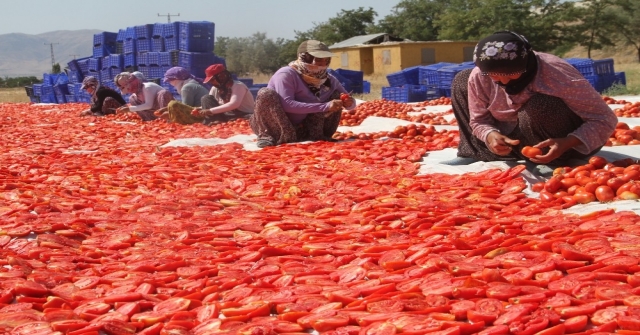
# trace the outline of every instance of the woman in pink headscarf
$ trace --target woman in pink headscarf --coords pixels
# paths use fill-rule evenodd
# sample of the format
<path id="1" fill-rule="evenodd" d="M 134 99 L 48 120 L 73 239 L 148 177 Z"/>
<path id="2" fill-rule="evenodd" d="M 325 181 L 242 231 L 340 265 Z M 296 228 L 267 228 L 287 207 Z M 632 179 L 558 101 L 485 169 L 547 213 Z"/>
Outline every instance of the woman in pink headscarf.
<path id="1" fill-rule="evenodd" d="M 204 118 L 199 116 L 193 116 L 191 113 L 194 107 L 201 107 L 201 98 L 208 94 L 208 89 L 203 86 L 200 80 L 191 74 L 190 71 L 182 67 L 171 67 L 164 75 L 163 81 L 172 85 L 180 95 L 181 101 L 171 101 L 166 108 L 162 108 L 155 112 L 155 115 L 174 123 L 187 124 L 201 123 Z"/>
<path id="2" fill-rule="evenodd" d="M 117 109 L 116 113 L 136 112 L 143 121 L 150 121 L 156 119 L 154 112 L 159 109 L 167 106 L 170 101 L 174 100 L 172 93 L 159 85 L 152 82 L 143 82 L 138 77 L 131 73 L 123 72 L 114 77 L 114 82 L 123 94 L 131 94 L 129 101 L 129 106 L 124 106 Z"/>

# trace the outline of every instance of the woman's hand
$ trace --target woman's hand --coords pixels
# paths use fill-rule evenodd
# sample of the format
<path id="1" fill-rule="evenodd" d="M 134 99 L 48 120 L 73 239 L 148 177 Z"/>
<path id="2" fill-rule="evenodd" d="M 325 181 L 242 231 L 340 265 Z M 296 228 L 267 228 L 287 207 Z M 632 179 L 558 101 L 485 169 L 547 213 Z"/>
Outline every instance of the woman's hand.
<path id="1" fill-rule="evenodd" d="M 90 110 L 85 110 L 80 113 L 80 116 L 87 116 L 92 114 L 91 110 L 89 109 Z"/>
<path id="2" fill-rule="evenodd" d="M 201 108 L 197 107 L 196 107 L 191 111 L 191 115 L 194 116 L 199 117 L 197 116 L 202 116 L 201 110 L 202 110 Z"/>
<path id="3" fill-rule="evenodd" d="M 582 143 L 578 138 L 573 136 L 569 136 L 564 138 L 556 138 L 548 139 L 534 146 L 541 149 L 544 148 L 549 148 L 548 152 L 543 155 L 537 156 L 537 158 L 530 158 L 531 161 L 538 164 L 545 164 L 550 162 L 558 158 L 568 150 Z"/>
<path id="4" fill-rule="evenodd" d="M 168 111 L 168 107 L 164 107 L 159 109 L 154 112 L 154 115 L 158 117 L 162 116 L 164 113 Z"/>
<path id="5" fill-rule="evenodd" d="M 123 114 L 129 112 L 130 112 L 130 110 L 128 106 L 123 106 L 116 109 L 116 114 Z"/>
<path id="6" fill-rule="evenodd" d="M 343 108 L 343 104 L 342 100 L 338 99 L 334 99 L 336 100 L 331 100 L 330 103 L 328 112 L 337 112 L 342 110 Z"/>
<path id="7" fill-rule="evenodd" d="M 342 101 L 344 109 L 345 108 L 349 108 L 355 104 L 355 99 L 353 99 L 350 95 L 346 93 L 342 93 L 340 96 L 340 100 Z"/>
<path id="8" fill-rule="evenodd" d="M 503 135 L 496 131 L 494 131 L 488 134 L 486 141 L 488 149 L 496 154 L 501 156 L 505 156 L 509 154 L 512 150 L 512 146 L 517 145 L 521 142 L 520 141 L 509 138 Z"/>

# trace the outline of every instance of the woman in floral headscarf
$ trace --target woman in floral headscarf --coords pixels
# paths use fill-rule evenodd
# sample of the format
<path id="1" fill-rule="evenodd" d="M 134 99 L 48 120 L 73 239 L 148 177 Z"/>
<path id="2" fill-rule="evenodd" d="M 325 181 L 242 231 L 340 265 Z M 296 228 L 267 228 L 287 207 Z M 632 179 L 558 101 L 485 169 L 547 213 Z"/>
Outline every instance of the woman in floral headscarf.
<path id="1" fill-rule="evenodd" d="M 316 40 L 308 40 L 301 43 L 297 51 L 299 57 L 287 66 L 280 69 L 271 77 L 267 87 L 260 89 L 256 98 L 256 106 L 254 115 L 250 119 L 251 128 L 258 137 L 257 142 L 258 147 L 264 147 L 305 140 L 321 140 L 332 141 L 332 136 L 336 131 L 339 124 L 343 108 L 351 109 L 355 108 L 355 100 L 347 97 L 344 102 L 340 99 L 340 95 L 347 92 L 338 80 L 326 72 L 333 55 L 326 45 Z"/>
<path id="2" fill-rule="evenodd" d="M 474 51 L 475 69 L 458 72 L 452 83 L 452 104 L 454 113 L 460 129 L 460 142 L 458 148 L 457 159 L 443 163 L 452 165 L 467 164 L 477 161 L 515 161 L 524 159 L 531 168 L 539 169 L 538 164 L 569 165 L 583 162 L 602 148 L 615 128 L 618 119 L 599 94 L 581 74 L 578 70 L 564 60 L 551 54 L 533 51 L 528 41 L 521 35 L 508 31 L 500 31 L 480 40 Z M 520 151 L 525 146 L 534 146 L 543 150 L 543 154 L 532 158 L 524 157 Z M 544 172 L 553 172 L 548 166 Z"/>
<path id="3" fill-rule="evenodd" d="M 90 109 L 81 112 L 80 116 L 94 115 L 95 116 L 103 116 L 109 114 L 115 114 L 116 109 L 127 103 L 120 94 L 114 90 L 108 87 L 100 85 L 99 81 L 94 76 L 87 76 L 82 83 L 81 89 L 86 90 L 91 96 L 91 104 Z"/>
<path id="4" fill-rule="evenodd" d="M 201 99 L 208 94 L 208 91 L 197 78 L 190 73 L 190 71 L 182 67 L 171 67 L 164 75 L 163 81 L 172 85 L 180 95 L 182 102 L 174 100 L 170 102 L 167 107 L 159 109 L 154 114 L 175 123 L 184 124 L 190 124 L 203 122 L 203 118 L 191 115 L 193 108 L 201 106 Z"/>
<path id="5" fill-rule="evenodd" d="M 114 82 L 123 94 L 131 94 L 129 101 L 129 106 L 124 106 L 117 109 L 116 113 L 136 112 L 143 121 L 150 121 L 156 119 L 154 112 L 159 109 L 167 106 L 170 101 L 174 100 L 172 93 L 159 85 L 152 82 L 145 82 L 135 75 L 128 72 L 122 72 L 114 77 Z"/>

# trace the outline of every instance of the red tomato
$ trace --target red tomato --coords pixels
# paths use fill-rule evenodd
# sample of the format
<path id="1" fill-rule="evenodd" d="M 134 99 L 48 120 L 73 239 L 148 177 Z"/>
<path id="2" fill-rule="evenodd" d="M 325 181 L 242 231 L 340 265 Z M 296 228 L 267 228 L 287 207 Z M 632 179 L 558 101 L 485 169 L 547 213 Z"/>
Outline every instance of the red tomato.
<path id="1" fill-rule="evenodd" d="M 588 162 L 596 169 L 602 169 L 608 163 L 606 159 L 600 156 L 591 156 Z"/>
<path id="2" fill-rule="evenodd" d="M 530 158 L 534 158 L 537 156 L 542 155 L 542 150 L 539 148 L 534 147 L 530 146 L 524 146 L 521 151 L 522 154 L 526 157 Z"/>
<path id="3" fill-rule="evenodd" d="M 611 187 L 610 187 L 606 185 L 601 185 L 596 188 L 594 193 L 597 200 L 603 203 L 609 202 L 613 200 L 615 196 L 615 194 Z"/>

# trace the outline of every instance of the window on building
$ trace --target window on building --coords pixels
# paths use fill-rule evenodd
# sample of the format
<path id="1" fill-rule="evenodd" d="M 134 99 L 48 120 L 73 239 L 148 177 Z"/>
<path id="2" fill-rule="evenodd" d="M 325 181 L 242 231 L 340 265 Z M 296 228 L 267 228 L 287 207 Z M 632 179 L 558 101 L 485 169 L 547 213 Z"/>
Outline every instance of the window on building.
<path id="1" fill-rule="evenodd" d="M 348 68 L 349 64 L 348 55 L 348 53 L 344 52 L 341 55 L 341 67 L 346 68 Z"/>
<path id="2" fill-rule="evenodd" d="M 435 49 L 433 48 L 422 48 L 421 51 L 421 64 L 434 64 L 435 62 Z"/>
<path id="3" fill-rule="evenodd" d="M 391 54 L 390 50 L 382 50 L 382 61 L 383 65 L 391 65 Z"/>

